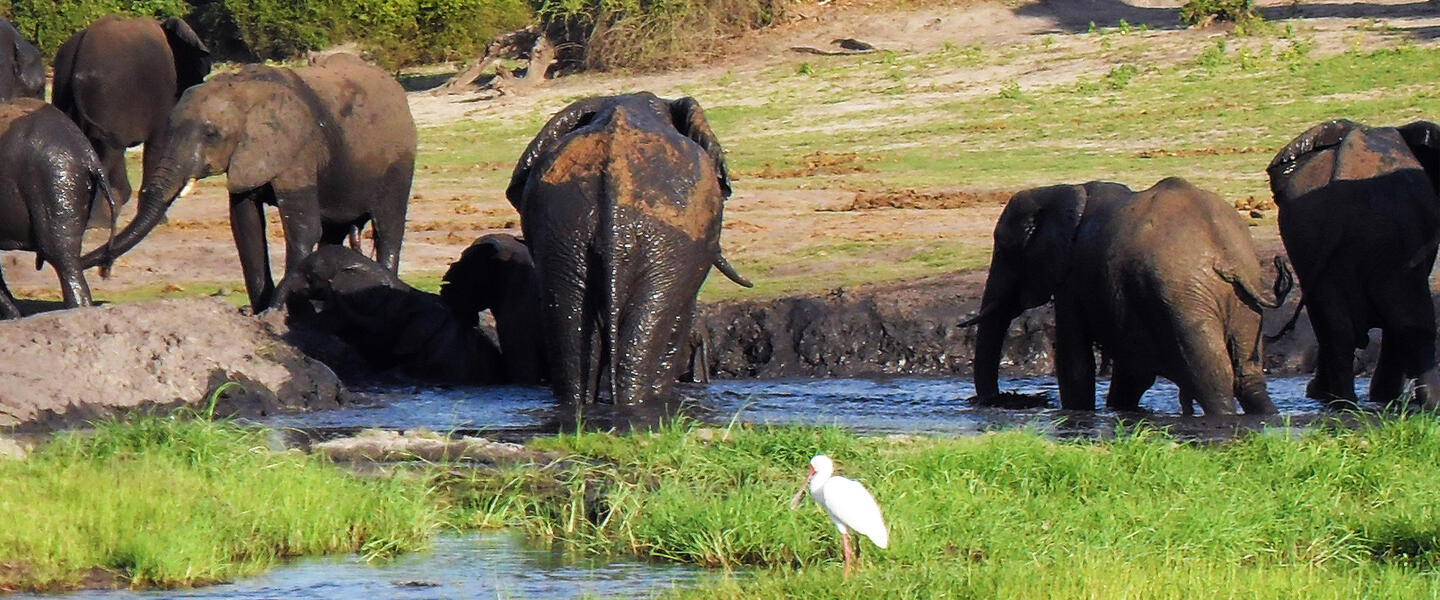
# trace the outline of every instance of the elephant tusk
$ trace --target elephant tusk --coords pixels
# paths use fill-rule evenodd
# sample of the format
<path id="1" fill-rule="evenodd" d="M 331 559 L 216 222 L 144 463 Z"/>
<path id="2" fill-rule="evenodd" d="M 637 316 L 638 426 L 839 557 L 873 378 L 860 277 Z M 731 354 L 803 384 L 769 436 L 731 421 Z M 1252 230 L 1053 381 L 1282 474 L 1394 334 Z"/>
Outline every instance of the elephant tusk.
<path id="1" fill-rule="evenodd" d="M 982 305 L 981 309 L 976 315 L 965 321 L 961 322 L 958 326 L 963 328 L 973 326 L 977 324 L 981 321 L 991 316 L 999 310 L 992 304 L 990 305 Z"/>
<path id="2" fill-rule="evenodd" d="M 199 180 L 197 179 L 189 179 L 191 180 L 186 180 L 186 182 L 176 196 L 176 199 L 184 198 L 191 189 L 194 184 Z"/>
<path id="3" fill-rule="evenodd" d="M 746 288 L 752 288 L 754 284 L 746 278 L 739 274 L 723 255 L 717 255 L 713 265 L 723 274 L 734 283 Z"/>

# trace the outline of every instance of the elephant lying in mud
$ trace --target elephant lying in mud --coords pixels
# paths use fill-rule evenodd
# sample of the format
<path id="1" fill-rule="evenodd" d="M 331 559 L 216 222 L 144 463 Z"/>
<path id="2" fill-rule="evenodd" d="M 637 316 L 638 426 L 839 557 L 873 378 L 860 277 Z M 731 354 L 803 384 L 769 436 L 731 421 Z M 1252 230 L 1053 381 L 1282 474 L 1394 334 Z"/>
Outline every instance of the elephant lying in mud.
<path id="1" fill-rule="evenodd" d="M 505 380 L 499 349 L 484 333 L 455 316 L 438 296 L 411 288 L 382 265 L 344 246 L 321 246 L 298 265 L 295 275 L 297 286 L 287 302 L 290 321 L 294 326 L 315 329 L 338 337 L 364 357 L 372 368 L 382 371 L 395 369 L 409 378 L 437 383 L 500 383 Z"/>
<path id="2" fill-rule="evenodd" d="M 189 180 L 227 173 L 230 220 L 251 305 L 258 311 L 282 304 L 299 264 L 319 244 L 341 244 L 354 229 L 372 221 L 375 248 L 380 264 L 393 275 L 397 272 L 414 165 L 416 132 L 404 91 L 390 75 L 352 55 L 335 53 L 314 66 L 290 70 L 250 64 L 187 90 L 171 113 L 160 148 L 148 148 L 146 154 L 158 152 L 153 170 L 147 167 L 136 217 L 114 238 L 117 251 L 128 252 L 154 228 Z M 277 207 L 284 233 L 286 277 L 277 289 L 271 276 L 264 213 L 265 204 Z M 87 267 L 99 259 L 86 255 Z"/>
<path id="3" fill-rule="evenodd" d="M 680 347 L 688 341 L 697 293 L 712 264 L 739 284 L 749 286 L 722 257 L 719 244 L 723 207 L 730 190 L 723 152 L 694 99 L 662 100 L 648 93 L 581 99 L 559 112 L 544 126 L 519 159 L 506 194 L 521 216 L 522 228 L 540 276 L 545 337 L 551 354 L 551 387 L 560 401 L 580 404 L 602 400 L 601 389 L 608 389 L 608 400 L 621 405 L 646 402 L 667 396 L 681 366 Z"/>
<path id="4" fill-rule="evenodd" d="M 1387 402 L 1401 396 L 1406 378 L 1417 378 L 1416 397 L 1427 409 L 1440 407 L 1436 389 L 1440 384 L 1435 351 L 1436 324 L 1429 280 L 1440 235 L 1440 126 L 1424 121 L 1398 127 L 1371 128 L 1343 119 L 1315 125 L 1279 151 L 1267 170 L 1279 215 L 1279 230 L 1286 249 L 1293 262 L 1319 348 L 1315 374 L 1306 391 L 1309 397 L 1343 404 L 1354 401 L 1354 349 L 1368 345 L 1368 329 L 1379 327 L 1384 335 L 1369 392 L 1371 401 Z"/>
<path id="5" fill-rule="evenodd" d="M 490 234 L 477 239 L 445 273 L 439 292 L 441 298 L 464 326 L 478 328 L 481 312 L 489 310 L 493 317 L 507 382 L 534 385 L 548 378 L 547 356 L 542 331 L 541 289 L 538 275 L 528 249 L 520 239 L 508 234 Z"/>
<path id="6" fill-rule="evenodd" d="M 1107 406 L 1131 412 L 1158 375 L 1178 384 L 1182 408 L 1189 415 L 1191 401 L 1198 401 L 1206 415 L 1234 414 L 1235 398 L 1247 414 L 1274 413 L 1261 364 L 1261 309 L 1279 306 L 1291 284 L 1283 263 L 1272 294 L 1263 288 L 1261 270 L 1249 235 L 1232 206 L 1179 178 L 1169 178 L 1139 193 L 1120 184 L 1105 182 L 1053 186 L 1022 191 L 1010 199 L 995 228 L 993 254 L 979 314 L 963 325 L 979 324 L 974 363 L 976 394 L 984 400 L 998 397 L 998 371 L 1002 345 L 1010 322 L 1024 311 L 1055 300 L 1055 365 L 1063 409 L 1095 409 L 1095 345 L 1114 362 Z"/>
<path id="7" fill-rule="evenodd" d="M 22 98 L 0 104 L 0 250 L 27 250 L 35 252 L 37 268 L 47 261 L 55 268 L 61 282 L 61 292 L 66 308 L 91 305 L 90 292 L 82 268 L 82 241 L 93 202 L 113 204 L 108 183 L 97 155 L 80 131 L 62 112 L 41 100 Z M 9 290 L 0 278 L 0 316 L 17 319 L 21 314 Z M 107 246 L 96 251 L 100 263 L 107 268 L 113 256 Z"/>

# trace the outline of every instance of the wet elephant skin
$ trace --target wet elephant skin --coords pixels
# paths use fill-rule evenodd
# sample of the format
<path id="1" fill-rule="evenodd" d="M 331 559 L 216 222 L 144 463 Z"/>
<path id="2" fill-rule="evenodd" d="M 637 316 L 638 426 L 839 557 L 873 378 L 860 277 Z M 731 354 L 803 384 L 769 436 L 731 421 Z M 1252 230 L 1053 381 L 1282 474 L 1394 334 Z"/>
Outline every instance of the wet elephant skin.
<path id="1" fill-rule="evenodd" d="M 1440 380 L 1435 356 L 1436 325 L 1429 281 L 1440 233 L 1440 204 L 1436 191 L 1436 172 L 1440 167 L 1440 127 L 1424 121 L 1398 127 L 1367 127 L 1350 121 L 1334 120 L 1314 126 L 1279 151 L 1267 170 L 1278 210 L 1280 235 L 1299 279 L 1304 304 L 1320 350 L 1313 379 L 1306 390 L 1310 397 L 1343 405 L 1357 399 L 1354 387 L 1354 349 L 1368 345 L 1368 329 L 1379 328 L 1382 333 L 1379 358 L 1370 384 L 1369 399 L 1384 403 L 1399 397 L 1408 378 L 1417 380 L 1416 399 L 1433 409 Z"/>
<path id="2" fill-rule="evenodd" d="M 643 93 L 579 100 L 555 115 L 533 140 L 518 162 L 506 195 L 520 213 L 523 232 L 540 276 L 545 338 L 550 354 L 551 387 L 560 401 L 577 404 L 606 400 L 623 405 L 667 398 L 682 364 L 681 347 L 688 343 L 696 296 L 712 264 L 738 282 L 744 281 L 724 262 L 719 245 L 723 206 L 729 187 L 721 149 L 696 102 L 688 98 L 671 101 Z"/>
<path id="3" fill-rule="evenodd" d="M 518 237 L 503 233 L 485 235 L 474 241 L 448 269 L 444 275 L 439 294 L 449 308 L 466 327 L 479 327 L 480 312 L 488 310 L 492 315 L 503 361 L 506 382 L 517 384 L 536 384 L 548 379 L 548 357 L 542 334 L 541 287 L 539 277 L 528 248 Z"/>
<path id="4" fill-rule="evenodd" d="M 1192 401 L 1200 404 L 1206 415 L 1233 414 L 1237 400 L 1246 413 L 1274 413 L 1263 375 L 1260 329 L 1262 307 L 1274 308 L 1288 290 L 1288 279 L 1278 280 L 1273 292 L 1263 288 L 1261 269 L 1248 233 L 1233 209 L 1220 198 L 1173 177 L 1139 193 L 1107 181 L 1024 190 L 1010 199 L 996 226 L 994 250 L 979 315 L 969 322 L 978 324 L 974 365 L 977 395 L 986 401 L 997 397 L 1000 350 L 1011 321 L 1028 309 L 1055 301 L 1055 367 L 1064 409 L 1095 409 L 1096 346 L 1114 365 L 1107 405 L 1114 410 L 1137 410 L 1140 397 L 1160 375 L 1178 384 L 1183 412 L 1190 413 Z"/>

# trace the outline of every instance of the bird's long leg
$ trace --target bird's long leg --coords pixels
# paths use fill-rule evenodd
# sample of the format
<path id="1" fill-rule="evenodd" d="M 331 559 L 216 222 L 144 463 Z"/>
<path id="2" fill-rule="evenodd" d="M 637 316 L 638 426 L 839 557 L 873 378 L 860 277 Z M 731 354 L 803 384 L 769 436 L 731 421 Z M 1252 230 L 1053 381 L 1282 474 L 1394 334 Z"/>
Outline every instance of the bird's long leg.
<path id="1" fill-rule="evenodd" d="M 844 532 L 841 533 L 844 564 L 844 576 L 847 580 L 852 570 L 853 554 L 848 534 Z"/>

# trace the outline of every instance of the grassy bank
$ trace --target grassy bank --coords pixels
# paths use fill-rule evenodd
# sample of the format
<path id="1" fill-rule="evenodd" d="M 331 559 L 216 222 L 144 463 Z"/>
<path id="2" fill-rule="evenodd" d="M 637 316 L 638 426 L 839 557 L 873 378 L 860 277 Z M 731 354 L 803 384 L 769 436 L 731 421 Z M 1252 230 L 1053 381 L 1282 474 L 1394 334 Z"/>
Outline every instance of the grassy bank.
<path id="1" fill-rule="evenodd" d="M 397 478 L 361 480 L 310 456 L 291 452 L 271 452 L 264 432 L 205 422 L 146 417 L 129 424 L 103 423 L 93 435 L 66 432 L 25 461 L 0 461 L 0 578 L 0 592 L 18 589 L 58 589 L 89 583 L 172 587 L 227 580 L 260 572 L 287 556 L 356 551 L 374 556 L 419 549 L 441 519 L 422 483 Z"/>
<path id="2" fill-rule="evenodd" d="M 1414 418 L 1359 431 L 1317 431 L 1295 440 L 1278 432 L 1217 446 L 1181 445 L 1155 432 L 1137 432 L 1106 442 L 1051 442 L 1027 431 L 953 439 L 861 439 L 835 429 L 743 428 L 729 434 L 679 425 L 654 434 L 565 436 L 534 443 L 586 459 L 567 467 L 482 474 L 450 489 L 469 489 L 470 524 L 512 524 L 584 549 L 722 567 L 759 568 L 677 596 L 835 598 L 859 597 L 1205 598 L 1413 598 L 1440 595 L 1440 512 L 1440 424 Z M 891 533 L 891 549 L 882 552 L 864 542 L 864 569 L 842 584 L 837 534 L 812 503 L 793 513 L 785 502 L 800 483 L 806 460 L 822 449 L 836 459 L 840 473 L 866 482 L 883 508 Z"/>

